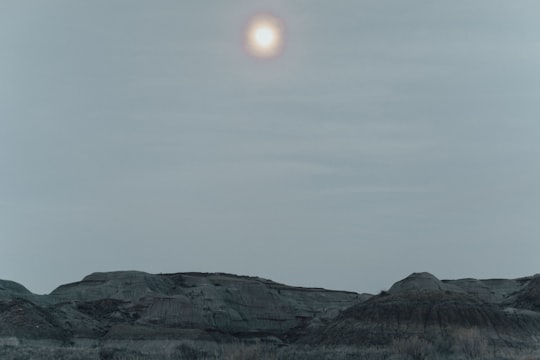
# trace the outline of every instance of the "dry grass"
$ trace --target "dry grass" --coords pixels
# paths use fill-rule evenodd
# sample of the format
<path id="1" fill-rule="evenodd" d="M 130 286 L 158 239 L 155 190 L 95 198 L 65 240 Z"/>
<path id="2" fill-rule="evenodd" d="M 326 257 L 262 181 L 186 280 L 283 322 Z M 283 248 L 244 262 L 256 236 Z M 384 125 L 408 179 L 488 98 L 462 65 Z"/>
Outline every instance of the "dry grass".
<path id="1" fill-rule="evenodd" d="M 401 359 L 406 360 L 406 359 L 413 360 L 426 360 L 432 358 L 434 354 L 434 348 L 433 344 L 417 336 L 413 336 L 408 338 L 394 340 L 392 347 L 394 351 Z"/>
<path id="2" fill-rule="evenodd" d="M 344 346 L 323 347 L 293 346 L 279 347 L 261 344 L 218 344 L 209 342 L 171 341 L 175 346 L 164 346 L 159 348 L 139 347 L 136 341 L 132 343 L 133 347 L 129 348 L 123 346 L 113 347 L 107 346 L 93 349 L 81 348 L 52 347 L 0 346 L 0 360 L 47 360 L 51 359 L 60 360 L 310 360 L 314 359 L 323 360 L 349 360 L 353 359 L 364 360 L 385 360 L 389 358 L 389 353 L 385 350 L 376 348 L 370 349 L 359 349 L 354 347 Z"/>
<path id="3" fill-rule="evenodd" d="M 488 356 L 488 341 L 486 337 L 482 335 L 482 334 L 478 328 L 463 328 L 455 331 L 454 334 L 455 344 L 457 352 L 463 354 L 466 359 L 479 359 L 484 358 Z"/>
<path id="4" fill-rule="evenodd" d="M 51 359 L 60 360 L 313 360 L 429 360 L 464 360 L 468 359 L 489 360 L 540 360 L 540 348 L 530 348 L 524 349 L 506 348 L 495 351 L 487 346 L 487 341 L 480 332 L 474 329 L 464 329 L 453 333 L 448 341 L 452 343 L 452 353 L 438 351 L 437 343 L 417 336 L 395 340 L 390 347 L 376 347 L 362 348 L 351 346 L 302 346 L 298 345 L 280 346 L 261 343 L 236 343 L 220 344 L 212 342 L 173 340 L 151 341 L 119 341 L 109 342 L 94 348 L 85 347 L 37 346 L 28 346 L 24 344 L 13 346 L 0 344 L 0 360 L 24 360 L 28 359 L 39 360 Z"/>

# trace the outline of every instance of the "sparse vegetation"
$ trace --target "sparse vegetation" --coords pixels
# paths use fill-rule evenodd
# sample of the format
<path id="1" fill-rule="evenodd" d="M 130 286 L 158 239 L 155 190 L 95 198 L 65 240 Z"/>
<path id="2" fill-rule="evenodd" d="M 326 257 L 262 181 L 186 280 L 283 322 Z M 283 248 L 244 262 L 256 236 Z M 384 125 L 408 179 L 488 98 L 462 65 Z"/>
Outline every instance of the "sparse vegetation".
<path id="1" fill-rule="evenodd" d="M 406 360 L 406 359 L 413 360 L 424 360 L 428 359 L 432 357 L 434 353 L 434 348 L 433 344 L 417 336 L 413 336 L 408 338 L 394 340 L 392 347 L 395 353 L 400 356 L 401 359 Z"/>
<path id="2" fill-rule="evenodd" d="M 478 328 L 463 328 L 455 331 L 454 336 L 454 340 L 457 352 L 463 354 L 466 359 L 478 359 L 487 356 L 488 348 L 488 343 L 487 338 L 483 336 Z"/>
<path id="3" fill-rule="evenodd" d="M 256 344 L 238 343 L 220 344 L 211 342 L 172 340 L 157 343 L 147 342 L 143 344 L 136 341 L 116 342 L 112 344 L 104 344 L 100 348 L 25 346 L 12 346 L 6 345 L 0 346 L 0 360 L 44 360 L 48 359 L 63 360 L 314 360 L 418 360 L 460 360 L 473 359 L 472 352 L 466 353 L 460 350 L 462 345 L 463 337 L 470 332 L 459 330 L 456 336 L 452 338 L 456 352 L 444 354 L 437 351 L 436 345 L 429 340 L 416 336 L 394 340 L 390 346 L 386 347 L 324 346 L 303 346 L 299 345 L 281 346 L 274 346 L 266 344 Z M 540 359 L 540 349 L 517 349 L 513 348 L 501 349 L 494 354 L 489 352 L 487 347 L 481 345 L 475 355 L 474 359 L 481 360 L 535 360 Z M 478 336 L 475 329 L 464 329 L 472 331 L 473 337 Z M 471 344 L 467 342 L 467 350 Z"/>

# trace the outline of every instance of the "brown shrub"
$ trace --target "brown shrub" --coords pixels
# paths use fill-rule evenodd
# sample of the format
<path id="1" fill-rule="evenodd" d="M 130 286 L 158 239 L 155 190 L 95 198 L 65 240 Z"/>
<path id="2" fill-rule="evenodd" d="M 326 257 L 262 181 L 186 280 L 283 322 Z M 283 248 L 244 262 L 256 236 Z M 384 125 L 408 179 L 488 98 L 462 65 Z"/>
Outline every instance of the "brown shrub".
<path id="1" fill-rule="evenodd" d="M 461 353 L 468 359 L 478 359 L 487 356 L 488 350 L 488 342 L 486 337 L 482 335 L 478 328 L 463 328 L 455 331 L 454 336 L 455 345 L 457 351 Z"/>
<path id="2" fill-rule="evenodd" d="M 412 337 L 394 340 L 392 347 L 394 352 L 399 355 L 401 359 L 420 360 L 425 360 L 429 358 L 433 355 L 434 349 L 432 344 L 424 339 L 420 338 L 417 336 L 412 336 Z"/>

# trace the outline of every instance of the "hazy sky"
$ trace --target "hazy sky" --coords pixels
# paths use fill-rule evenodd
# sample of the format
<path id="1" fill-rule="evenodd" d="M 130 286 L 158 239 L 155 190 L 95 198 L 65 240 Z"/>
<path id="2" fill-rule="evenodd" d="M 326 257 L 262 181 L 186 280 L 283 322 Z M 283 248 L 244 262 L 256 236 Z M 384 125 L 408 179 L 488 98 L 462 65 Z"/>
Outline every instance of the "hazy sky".
<path id="1" fill-rule="evenodd" d="M 36 293 L 46 293 L 62 283 L 77 281 L 90 272 L 133 269 L 151 272 L 217 271 L 265 277 L 288 284 L 375 293 L 414 271 L 428 271 L 440 278 L 481 277 L 516 277 L 540 273 L 540 2 L 480 0 L 430 1 L 328 0 L 264 1 L 4 0 L 0 2 L 0 277 L 20 282 Z M 281 57 L 270 61 L 253 60 L 243 49 L 242 30 L 251 15 L 268 10 L 286 23 L 286 47 Z"/>

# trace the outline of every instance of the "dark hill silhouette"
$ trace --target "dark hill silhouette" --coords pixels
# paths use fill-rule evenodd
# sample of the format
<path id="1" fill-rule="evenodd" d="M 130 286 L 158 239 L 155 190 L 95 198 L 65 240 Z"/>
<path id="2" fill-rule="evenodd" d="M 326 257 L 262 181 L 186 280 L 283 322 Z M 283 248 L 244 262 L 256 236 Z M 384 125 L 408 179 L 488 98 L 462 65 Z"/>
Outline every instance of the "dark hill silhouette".
<path id="1" fill-rule="evenodd" d="M 508 346 L 533 346 L 540 338 L 540 275 L 509 280 L 503 279 L 478 280 L 474 279 L 440 280 L 428 273 L 414 273 L 377 295 L 289 286 L 261 278 L 220 273 L 183 273 L 155 275 L 136 271 L 92 273 L 79 282 L 63 285 L 48 295 L 34 295 L 23 286 L 10 281 L 0 280 L 0 348 L 3 340 L 11 343 L 38 341 L 62 346 L 68 344 L 105 344 L 110 341 L 176 339 L 222 343 L 238 341 L 256 341 L 281 345 L 294 344 L 327 345 L 388 346 L 400 338 L 420 337 L 429 340 L 446 337 L 458 329 L 479 329 L 490 343 Z"/>

